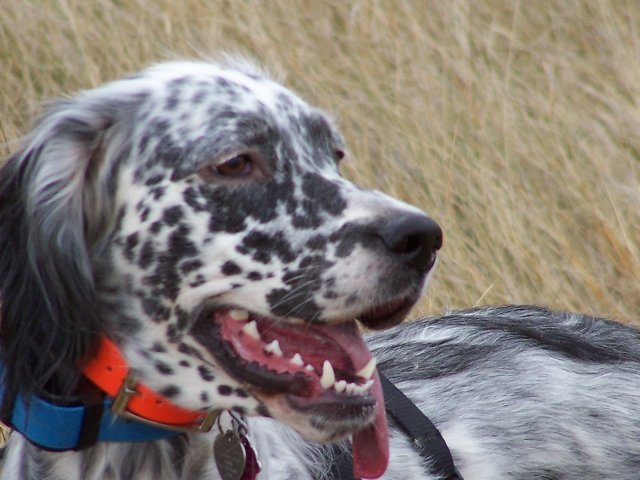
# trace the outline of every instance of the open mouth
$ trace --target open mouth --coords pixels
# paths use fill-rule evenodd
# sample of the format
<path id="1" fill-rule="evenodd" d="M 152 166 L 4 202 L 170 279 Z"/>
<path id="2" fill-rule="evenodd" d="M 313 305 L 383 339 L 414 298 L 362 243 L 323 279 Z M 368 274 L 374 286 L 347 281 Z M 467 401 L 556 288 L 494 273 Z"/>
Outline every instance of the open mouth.
<path id="1" fill-rule="evenodd" d="M 356 321 L 349 320 L 338 323 L 297 323 L 265 317 L 234 307 L 217 309 L 202 316 L 196 328 L 205 335 L 210 351 L 226 371 L 266 404 L 275 398 L 286 401 L 287 408 L 299 414 L 319 419 L 323 425 L 334 432 L 337 439 L 349 433 L 356 432 L 353 437 L 354 468 L 361 477 L 373 478 L 385 471 L 388 460 L 388 430 L 384 408 L 384 401 L 375 362 L 365 343 Z M 403 298 L 372 309 L 358 316 L 364 324 L 376 326 L 401 321 L 414 303 L 414 299 Z"/>

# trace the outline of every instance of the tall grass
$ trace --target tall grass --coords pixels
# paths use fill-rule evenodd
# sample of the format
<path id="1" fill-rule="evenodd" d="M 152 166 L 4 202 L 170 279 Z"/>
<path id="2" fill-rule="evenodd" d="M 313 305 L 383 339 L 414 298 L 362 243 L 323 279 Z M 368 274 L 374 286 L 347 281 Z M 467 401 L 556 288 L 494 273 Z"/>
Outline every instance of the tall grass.
<path id="1" fill-rule="evenodd" d="M 337 117 L 350 145 L 351 157 L 344 170 L 348 178 L 399 197 L 424 209 L 443 226 L 446 238 L 438 273 L 415 315 L 480 304 L 531 303 L 604 315 L 632 322 L 640 321 L 640 6 L 636 1 L 520 1 L 348 1 L 74 0 L 4 2 L 0 11 L 0 125 L 6 144 L 3 155 L 13 150 L 42 100 L 94 86 L 163 59 L 215 57 L 222 51 L 249 55 L 273 71 L 285 74 L 284 83 Z"/>

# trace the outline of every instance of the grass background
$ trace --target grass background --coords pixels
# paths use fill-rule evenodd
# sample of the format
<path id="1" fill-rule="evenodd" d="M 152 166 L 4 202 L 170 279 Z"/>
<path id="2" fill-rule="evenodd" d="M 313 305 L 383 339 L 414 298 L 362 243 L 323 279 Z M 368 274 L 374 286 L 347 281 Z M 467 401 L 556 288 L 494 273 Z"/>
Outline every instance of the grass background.
<path id="1" fill-rule="evenodd" d="M 446 238 L 438 273 L 414 315 L 482 304 L 532 303 L 640 322 L 640 5 L 635 0 L 601 1 L 470 1 L 362 1 L 60 0 L 3 1 L 0 14 L 0 150 L 3 157 L 13 150 L 44 99 L 95 86 L 163 59 L 216 57 L 221 51 L 248 55 L 272 70 L 284 74 L 284 83 L 312 102 L 335 114 L 350 145 L 351 160 L 345 168 L 347 177 L 420 206 L 443 226 Z"/>

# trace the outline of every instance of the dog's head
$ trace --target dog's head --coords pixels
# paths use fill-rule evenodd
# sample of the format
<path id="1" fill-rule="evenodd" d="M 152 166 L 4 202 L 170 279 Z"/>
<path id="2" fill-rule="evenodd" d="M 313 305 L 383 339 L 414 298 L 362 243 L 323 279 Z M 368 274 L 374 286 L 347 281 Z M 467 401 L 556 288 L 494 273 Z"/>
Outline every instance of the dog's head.
<path id="1" fill-rule="evenodd" d="M 52 105 L 25 140 L 23 149 L 11 157 L 0 172 L 0 278 L 2 309 L 1 338 L 8 390 L 68 395 L 78 381 L 80 369 L 101 336 L 110 337 L 122 350 L 141 381 L 182 407 L 193 409 L 231 409 L 247 414 L 270 415 L 292 426 L 309 438 L 328 442 L 368 426 L 381 406 L 374 365 L 355 321 L 375 329 L 399 323 L 420 295 L 442 241 L 439 227 L 419 211 L 380 193 L 359 188 L 341 177 L 338 168 L 346 147 L 328 117 L 255 70 L 196 63 L 170 63 Z"/>

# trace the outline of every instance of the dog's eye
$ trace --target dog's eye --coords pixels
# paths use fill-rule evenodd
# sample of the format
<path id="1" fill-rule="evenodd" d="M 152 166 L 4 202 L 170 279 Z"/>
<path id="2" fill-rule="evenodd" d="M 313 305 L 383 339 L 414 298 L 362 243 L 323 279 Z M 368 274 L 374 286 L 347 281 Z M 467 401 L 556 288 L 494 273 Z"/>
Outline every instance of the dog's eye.
<path id="1" fill-rule="evenodd" d="M 340 162 L 345 156 L 345 151 L 341 149 L 337 148 L 334 151 L 334 155 L 336 159 L 337 162 Z"/>
<path id="2" fill-rule="evenodd" d="M 220 164 L 211 166 L 211 170 L 216 174 L 220 176 L 244 176 L 250 174 L 253 168 L 252 160 L 249 155 L 242 154 L 233 157 Z"/>

